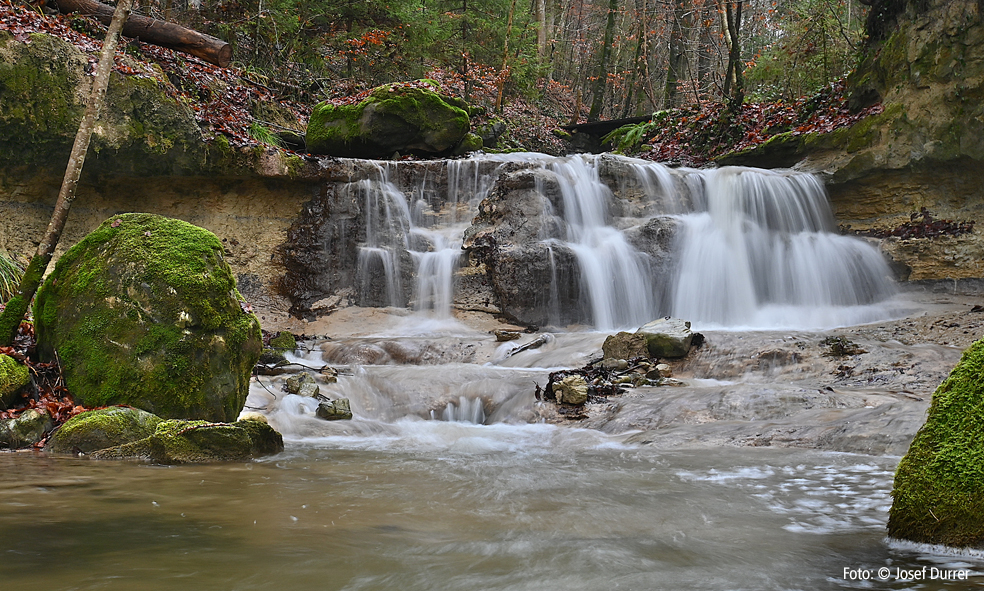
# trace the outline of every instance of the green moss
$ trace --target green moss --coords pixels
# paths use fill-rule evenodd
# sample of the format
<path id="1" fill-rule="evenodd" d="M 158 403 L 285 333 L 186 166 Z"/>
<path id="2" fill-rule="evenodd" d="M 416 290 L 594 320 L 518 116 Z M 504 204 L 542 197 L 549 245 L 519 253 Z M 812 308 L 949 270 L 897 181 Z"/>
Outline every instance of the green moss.
<path id="1" fill-rule="evenodd" d="M 430 90 L 413 87 L 409 88 L 398 85 L 386 85 L 374 89 L 366 99 L 355 105 L 336 106 L 326 103 L 317 105 L 311 115 L 306 134 L 307 145 L 310 152 L 352 157 L 386 157 L 396 151 L 430 154 L 446 153 L 455 147 L 470 129 L 468 110 L 454 105 L 455 101 Z"/>
<path id="2" fill-rule="evenodd" d="M 888 529 L 890 536 L 920 542 L 958 546 L 984 546 L 984 340 L 979 340 L 965 351 L 960 361 L 934 394 L 926 423 L 917 434 L 896 472 Z"/>
<path id="3" fill-rule="evenodd" d="M 30 383 L 30 374 L 28 368 L 7 355 L 0 354 L 0 408 L 9 408 L 15 400 L 15 395 L 23 388 Z"/>
<path id="4" fill-rule="evenodd" d="M 277 350 L 286 351 L 294 351 L 297 347 L 296 339 L 292 333 L 286 331 L 282 331 L 275 337 L 270 340 L 270 347 Z"/>
<path id="5" fill-rule="evenodd" d="M 119 406 L 85 412 L 72 418 L 56 431 L 49 442 L 46 449 L 59 453 L 87 453 L 136 441 L 151 436 L 162 419 L 150 413 L 138 409 Z"/>
<path id="6" fill-rule="evenodd" d="M 111 218 L 63 255 L 36 298 L 35 311 L 40 355 L 52 360 L 57 352 L 63 366 L 68 386 L 79 402 L 87 405 L 128 404 L 167 417 L 231 420 L 237 416 L 245 399 L 250 374 L 262 348 L 257 319 L 242 310 L 231 271 L 222 258 L 222 245 L 213 234 L 181 221 L 147 214 L 126 214 Z"/>

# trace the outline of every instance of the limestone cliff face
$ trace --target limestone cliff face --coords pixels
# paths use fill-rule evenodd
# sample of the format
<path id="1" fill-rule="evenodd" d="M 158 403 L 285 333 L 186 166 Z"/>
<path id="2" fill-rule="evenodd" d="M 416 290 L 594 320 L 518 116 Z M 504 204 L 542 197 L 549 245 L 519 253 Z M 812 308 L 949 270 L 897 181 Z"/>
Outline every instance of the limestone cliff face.
<path id="1" fill-rule="evenodd" d="M 882 114 L 813 142 L 796 168 L 820 172 L 826 177 L 834 211 L 840 224 L 856 229 L 889 229 L 909 220 L 909 215 L 925 207 L 937 218 L 984 222 L 984 24 L 981 4 L 976 0 L 882 0 L 873 7 L 869 27 L 873 39 L 866 57 L 849 83 L 856 107 L 881 101 L 885 109 Z M 899 264 L 901 277 L 911 280 L 969 279 L 984 278 L 984 240 L 977 229 L 974 233 L 930 239 L 885 239 L 882 250 Z"/>

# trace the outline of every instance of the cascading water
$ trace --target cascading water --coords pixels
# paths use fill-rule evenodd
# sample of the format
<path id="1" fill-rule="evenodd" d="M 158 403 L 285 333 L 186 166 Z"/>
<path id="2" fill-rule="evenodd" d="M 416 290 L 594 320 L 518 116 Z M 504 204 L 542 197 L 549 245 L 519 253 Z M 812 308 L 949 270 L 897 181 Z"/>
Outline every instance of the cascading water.
<path id="1" fill-rule="evenodd" d="M 836 234 L 823 186 L 811 175 L 731 167 L 697 173 L 702 190 L 693 195 L 693 212 L 682 216 L 683 228 L 677 241 L 678 261 L 668 314 L 723 326 L 770 326 L 791 325 L 809 327 L 876 320 L 882 311 L 864 307 L 892 296 L 893 290 L 887 265 L 875 248 L 860 240 Z"/>
<path id="2" fill-rule="evenodd" d="M 534 153 L 483 157 L 446 162 L 444 183 L 431 172 L 401 188 L 391 178 L 399 178 L 400 163 L 378 163 L 378 178 L 359 184 L 366 210 L 366 241 L 359 249 L 360 291 L 384 289 L 386 305 L 411 307 L 437 319 L 450 318 L 454 300 L 454 276 L 462 260 L 462 241 L 481 200 L 489 195 L 507 161 L 516 169 L 537 171 L 535 190 L 545 205 L 539 237 L 547 275 L 542 276 L 541 317 L 556 326 L 574 320 L 601 330 L 635 327 L 668 314 L 706 326 L 815 328 L 875 320 L 887 314 L 878 304 L 894 294 L 889 269 L 875 248 L 859 239 L 837 235 L 822 184 L 810 174 L 729 167 L 715 170 L 671 169 L 660 164 L 608 156 L 574 156 L 558 159 Z M 627 236 L 657 219 L 674 226 L 673 246 L 658 265 L 652 252 L 641 250 Z M 402 278 L 412 264 L 413 281 L 404 284 Z M 385 281 L 372 283 L 372 276 L 382 276 Z"/>

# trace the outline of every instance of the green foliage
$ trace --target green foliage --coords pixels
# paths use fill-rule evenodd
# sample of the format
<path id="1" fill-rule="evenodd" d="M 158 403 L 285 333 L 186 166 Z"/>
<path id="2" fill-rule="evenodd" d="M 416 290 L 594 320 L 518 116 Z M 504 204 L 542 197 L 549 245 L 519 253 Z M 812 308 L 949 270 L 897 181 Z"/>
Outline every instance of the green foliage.
<path id="1" fill-rule="evenodd" d="M 857 64 L 864 35 L 864 6 L 859 2 L 849 4 L 841 0 L 794 0 L 778 4 L 773 18 L 782 26 L 768 29 L 768 34 L 748 41 L 751 47 L 762 47 L 753 57 L 752 64 L 745 72 L 748 99 L 754 102 L 792 99 L 813 94 L 833 81 L 847 75 Z"/>
<path id="2" fill-rule="evenodd" d="M 1 246 L 0 249 L 0 303 L 6 302 L 17 293 L 23 273 L 23 268 L 14 260 L 9 255 Z"/>
<path id="3" fill-rule="evenodd" d="M 248 132 L 251 137 L 260 143 L 279 148 L 284 147 L 283 140 L 267 127 L 255 121 L 250 125 Z"/>
<path id="4" fill-rule="evenodd" d="M 623 154 L 630 154 L 638 152 L 640 148 L 657 128 L 664 124 L 667 114 L 666 110 L 653 114 L 653 118 L 649 121 L 620 127 L 602 138 L 603 143 L 612 146 L 613 151 Z"/>

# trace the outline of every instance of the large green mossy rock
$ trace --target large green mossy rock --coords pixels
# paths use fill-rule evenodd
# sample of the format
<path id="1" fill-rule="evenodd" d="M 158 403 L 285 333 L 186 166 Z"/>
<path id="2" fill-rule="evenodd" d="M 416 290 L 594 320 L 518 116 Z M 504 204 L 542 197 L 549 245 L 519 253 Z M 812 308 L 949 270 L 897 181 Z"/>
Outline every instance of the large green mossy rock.
<path id="1" fill-rule="evenodd" d="M 137 441 L 151 436 L 162 419 L 155 415 L 132 407 L 111 407 L 82 413 L 70 419 L 53 434 L 46 447 L 47 450 L 59 453 L 88 453 Z"/>
<path id="2" fill-rule="evenodd" d="M 282 436 L 266 423 L 254 420 L 245 420 L 232 423 L 215 423 L 204 421 L 165 420 L 159 423 L 153 433 L 147 438 L 118 446 L 92 452 L 89 456 L 95 459 L 142 459 L 164 464 L 205 463 L 219 461 L 243 461 L 262 456 L 278 453 L 284 449 Z"/>
<path id="3" fill-rule="evenodd" d="M 375 88 L 369 96 L 358 104 L 338 106 L 323 102 L 315 107 L 309 120 L 306 135 L 307 148 L 311 153 L 360 158 L 386 158 L 396 152 L 426 155 L 449 154 L 465 137 L 470 129 L 469 115 L 462 101 L 441 95 L 433 90 L 416 86 L 392 84 Z"/>
<path id="4" fill-rule="evenodd" d="M 17 399 L 17 394 L 26 386 L 30 383 L 30 374 L 27 366 L 6 355 L 0 354 L 0 410 L 10 408 Z"/>
<path id="5" fill-rule="evenodd" d="M 984 340 L 979 340 L 965 351 L 959 363 L 935 392 L 925 425 L 918 432 L 896 472 L 888 529 L 890 536 L 924 543 L 984 547 Z"/>
<path id="6" fill-rule="evenodd" d="M 164 417 L 230 421 L 238 416 L 247 395 L 249 378 L 262 348 L 260 326 L 254 314 L 245 312 L 230 269 L 222 256 L 222 244 L 212 233 L 182 221 L 149 214 L 125 214 L 111 218 L 64 254 L 38 293 L 34 309 L 39 354 L 47 360 L 60 360 L 67 386 L 78 403 L 88 406 L 130 405 Z"/>
<path id="7" fill-rule="evenodd" d="M 198 420 L 165 420 L 144 411 L 128 407 L 112 407 L 82 413 L 69 420 L 52 435 L 45 450 L 57 453 L 83 453 L 94 459 L 141 459 L 164 464 L 201 463 L 215 461 L 240 461 L 281 452 L 284 448 L 282 436 L 266 423 L 259 420 L 245 420 L 229 423 Z"/>

